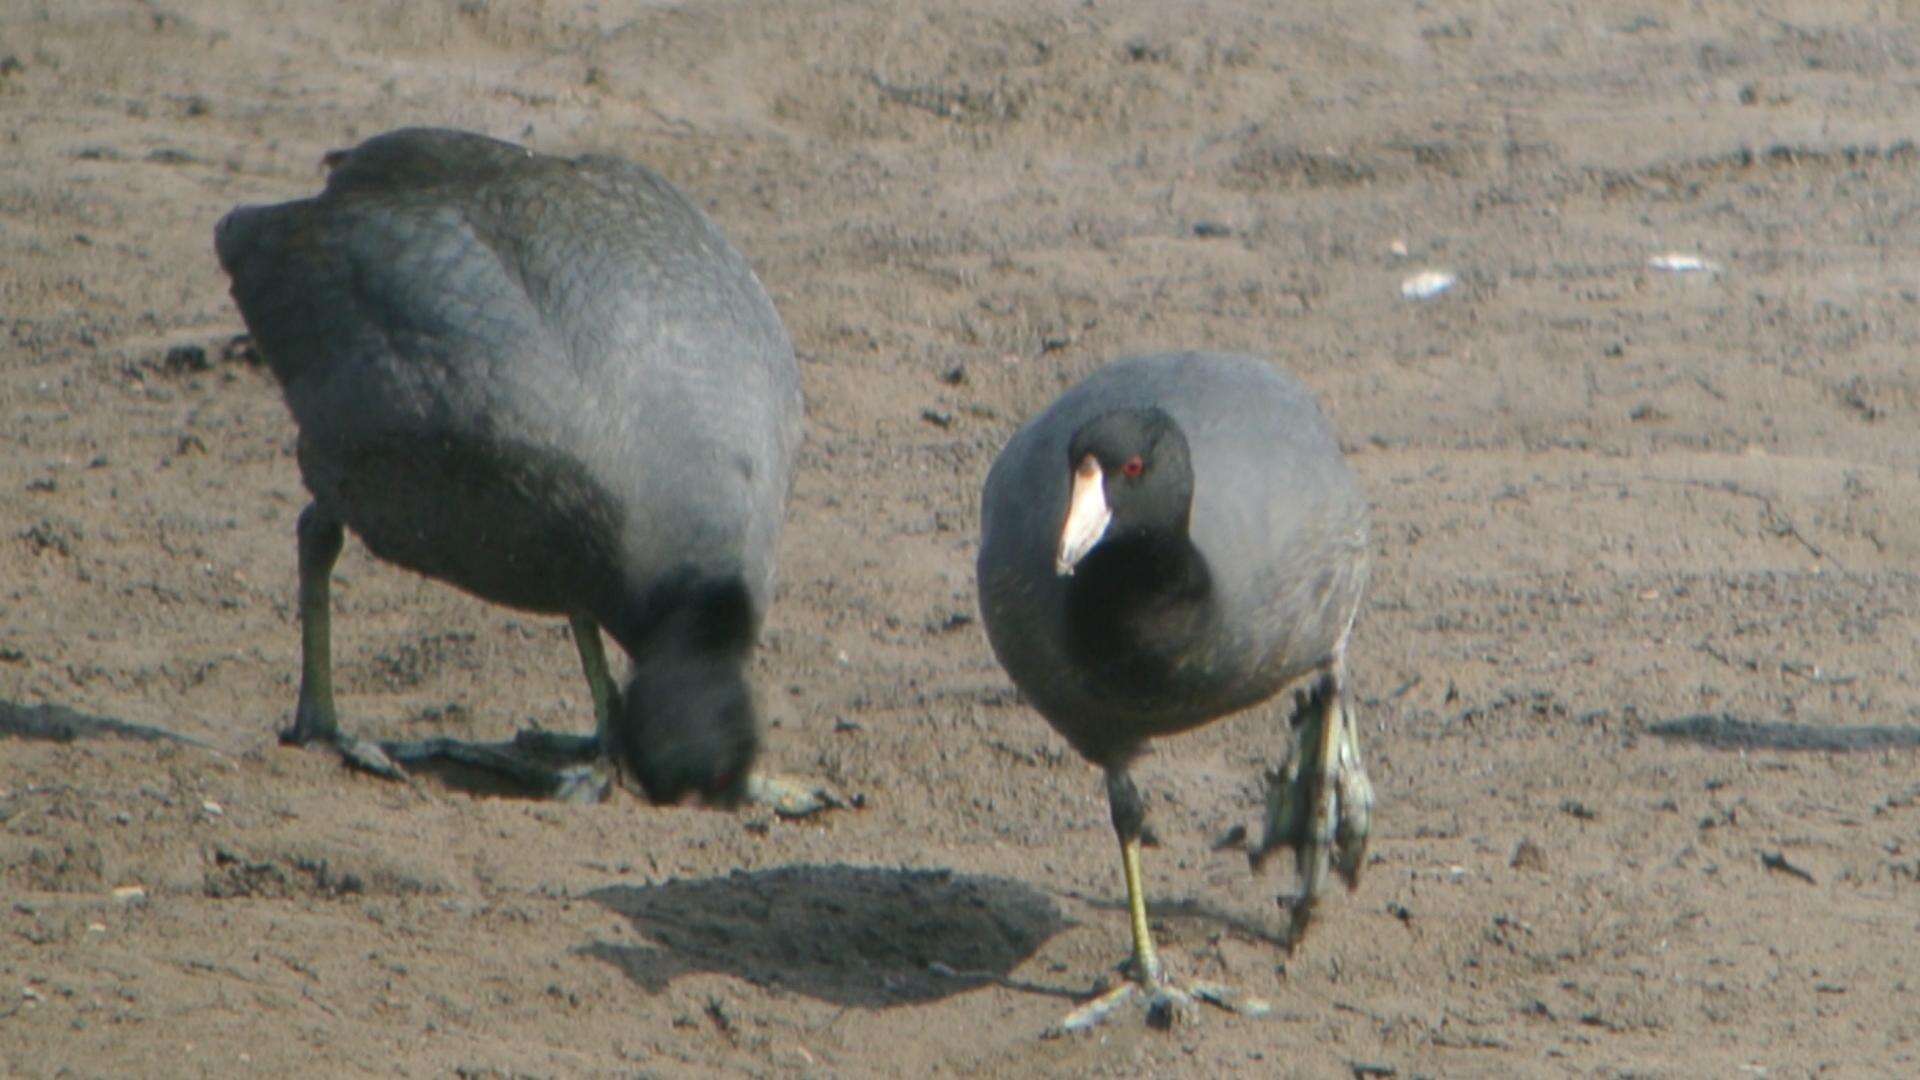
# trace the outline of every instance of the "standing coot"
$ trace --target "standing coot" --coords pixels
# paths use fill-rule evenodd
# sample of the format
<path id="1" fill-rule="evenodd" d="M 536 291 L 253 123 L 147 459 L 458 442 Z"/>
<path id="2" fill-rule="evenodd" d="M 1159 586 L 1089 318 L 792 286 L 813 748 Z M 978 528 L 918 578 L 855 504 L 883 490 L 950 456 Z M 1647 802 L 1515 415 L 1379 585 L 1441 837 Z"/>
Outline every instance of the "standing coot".
<path id="1" fill-rule="evenodd" d="M 597 738 L 548 741 L 615 756 L 657 802 L 694 794 L 725 805 L 745 793 L 758 739 L 745 667 L 768 603 L 802 407 L 794 354 L 778 315 L 749 266 L 704 214 L 653 171 L 610 157 L 556 158 L 466 132 L 409 128 L 330 155 L 326 189 L 310 200 L 234 209 L 216 227 L 216 248 L 238 305 L 299 426 L 298 462 L 313 499 L 298 521 L 303 671 L 291 742 L 332 741 L 354 762 L 397 777 L 393 763 L 446 754 L 552 784 L 564 796 L 599 792 L 592 770 L 538 771 L 510 751 L 439 740 L 380 748 L 339 733 L 331 691 L 329 577 L 348 526 L 380 557 L 513 608 L 568 617 L 594 700 Z M 605 629 L 634 662 L 624 691 L 609 678 L 598 630 Z"/>
<path id="2" fill-rule="evenodd" d="M 1145 808 L 1128 770 L 1147 742 L 1254 706 L 1306 678 L 1294 719 L 1299 738 L 1284 777 L 1269 785 L 1266 836 L 1253 858 L 1292 845 L 1302 881 L 1290 941 L 1298 942 L 1331 865 L 1352 885 L 1365 849 L 1372 799 L 1347 702 L 1345 651 L 1368 571 L 1368 508 L 1315 401 L 1300 383 L 1257 358 L 1195 353 L 1134 358 L 1109 365 L 1066 393 L 1015 435 L 996 460 L 985 484 L 977 575 L 985 626 L 996 655 L 1034 706 L 1085 757 L 1105 770 L 1112 820 L 1121 844 L 1134 946 L 1132 980 L 1068 1016 L 1066 1029 L 1089 1026 L 1142 988 L 1152 995 L 1158 1018 L 1187 997 L 1164 978 L 1149 933 L 1138 860 Z M 1197 987 L 1197 994 L 1220 1005 L 1235 1004 L 1222 987 Z"/>

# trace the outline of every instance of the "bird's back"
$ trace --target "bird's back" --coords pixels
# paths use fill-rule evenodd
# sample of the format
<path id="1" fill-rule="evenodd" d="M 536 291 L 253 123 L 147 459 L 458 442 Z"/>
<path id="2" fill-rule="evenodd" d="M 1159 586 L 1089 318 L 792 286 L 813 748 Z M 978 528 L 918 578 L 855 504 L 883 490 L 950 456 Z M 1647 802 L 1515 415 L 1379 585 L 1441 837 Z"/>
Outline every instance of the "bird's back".
<path id="1" fill-rule="evenodd" d="M 646 582 L 692 560 L 703 573 L 735 567 L 763 610 L 800 419 L 798 380 L 790 345 L 774 309 L 747 264 L 701 212 L 650 170 L 611 158 L 559 159 L 466 133 L 415 129 L 383 135 L 333 157 L 326 190 L 311 200 L 236 209 L 217 227 L 216 246 L 241 311 L 282 388 L 300 429 L 302 471 L 317 500 L 346 521 L 376 553 L 496 601 L 539 610 L 578 609 L 583 591 L 606 588 L 609 575 Z"/>

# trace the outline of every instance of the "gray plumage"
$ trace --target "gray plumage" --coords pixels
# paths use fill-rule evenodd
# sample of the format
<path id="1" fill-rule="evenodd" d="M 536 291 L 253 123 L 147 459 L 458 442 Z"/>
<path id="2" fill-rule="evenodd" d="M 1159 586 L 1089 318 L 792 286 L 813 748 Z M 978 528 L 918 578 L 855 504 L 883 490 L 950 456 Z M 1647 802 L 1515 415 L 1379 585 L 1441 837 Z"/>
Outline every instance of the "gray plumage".
<path id="1" fill-rule="evenodd" d="M 1300 383 L 1259 359 L 1203 352 L 1123 359 L 1102 369 L 1065 393 L 1015 434 L 995 461 L 984 486 L 977 577 L 984 626 L 996 656 L 1033 705 L 1080 753 L 1105 771 L 1112 824 L 1120 844 L 1134 947 L 1130 981 L 1073 1010 L 1060 1026 L 1074 1031 L 1102 1021 L 1122 1002 L 1145 994 L 1151 1018 L 1199 999 L 1253 1014 L 1267 1007 L 1228 988 L 1204 984 L 1185 991 L 1164 973 L 1150 934 L 1141 864 L 1146 808 L 1129 767 L 1150 738 L 1176 733 L 1266 701 L 1294 682 L 1306 683 L 1293 719 L 1298 736 L 1286 769 L 1269 783 L 1266 835 L 1250 853 L 1256 869 L 1272 849 L 1292 847 L 1301 879 L 1289 943 L 1299 942 L 1331 868 L 1353 885 L 1363 860 L 1373 800 L 1347 701 L 1345 651 L 1367 577 L 1369 512 L 1317 403 Z"/>
<path id="2" fill-rule="evenodd" d="M 1318 406 L 1305 386 L 1263 360 L 1219 354 L 1185 353 L 1120 360 L 1097 371 L 1020 429 L 998 456 L 985 483 L 977 574 L 984 622 L 996 655 L 1038 710 L 1084 755 L 1101 765 L 1130 757 L 1147 737 L 1174 733 L 1265 700 L 1299 677 L 1329 662 L 1346 637 L 1365 586 L 1368 542 L 1367 505 Z M 1077 430 L 1103 412 L 1156 406 L 1173 418 L 1190 446 L 1194 472 L 1190 535 L 1211 574 L 1219 619 L 1198 639 L 1168 643 L 1185 654 L 1192 676 L 1161 695 L 1121 694 L 1068 656 L 1064 632 L 1068 578 L 1052 569 L 1071 478 L 1067 445 Z"/>
<path id="3" fill-rule="evenodd" d="M 215 245 L 245 319 L 299 426 L 299 462 L 319 527 L 344 523 L 378 556 L 513 608 L 587 618 L 605 628 L 644 668 L 651 654 L 699 651 L 700 639 L 752 637 L 770 600 L 792 456 L 801 435 L 801 398 L 792 348 L 774 308 L 746 262 L 702 212 L 651 170 L 610 157 L 558 158 L 464 132 L 409 128 L 330 156 L 326 188 L 314 199 L 236 209 L 218 224 Z"/>

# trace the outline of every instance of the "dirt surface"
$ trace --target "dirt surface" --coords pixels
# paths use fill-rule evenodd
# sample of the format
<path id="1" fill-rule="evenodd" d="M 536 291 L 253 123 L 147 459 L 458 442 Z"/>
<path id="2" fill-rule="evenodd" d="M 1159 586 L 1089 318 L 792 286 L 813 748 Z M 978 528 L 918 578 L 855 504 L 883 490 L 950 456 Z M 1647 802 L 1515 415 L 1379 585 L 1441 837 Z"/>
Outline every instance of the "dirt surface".
<path id="1" fill-rule="evenodd" d="M 17 1 L 0 7 L 0 967 L 0 1072 L 12 1075 L 1394 1075 L 1882 1076 L 1920 1073 L 1920 367 L 1919 31 L 1905 5 L 1406 3 L 743 3 Z M 231 342 L 241 327 L 211 252 L 211 226 L 230 205 L 312 193 L 324 151 L 419 122 L 472 128 L 555 152 L 610 151 L 650 163 L 700 199 L 758 268 L 799 346 L 811 418 L 783 551 L 783 584 L 757 664 L 770 764 L 865 795 L 865 807 L 797 822 L 615 801 L 582 809 L 472 791 L 454 776 L 393 785 L 276 741 L 296 694 L 293 521 L 303 504 L 290 421 L 267 375 Z M 1123 890 L 1099 777 L 1017 699 L 983 643 L 972 593 L 978 486 L 999 443 L 1065 385 L 1116 355 L 1184 345 L 1267 353 L 1322 394 L 1376 508 L 1376 579 L 1352 650 L 1379 807 L 1371 865 L 1292 957 L 1280 946 L 1287 868 L 1257 878 L 1217 836 L 1257 820 L 1260 771 L 1285 753 L 1280 714 L 1261 710 L 1166 743 L 1137 771 L 1161 843 L 1146 859 L 1160 945 L 1173 968 L 1270 996 L 1276 1012 L 1153 1032 L 1130 1018 L 1080 1038 L 1039 1037 L 1126 952 Z M 335 581 L 342 722 L 380 737 L 586 729 L 589 703 L 561 622 L 510 613 L 373 561 L 351 540 Z M 1427 269 L 1457 275 L 1433 300 L 1404 299 L 1401 282 Z M 1700 256 L 1702 271 L 1657 268 L 1662 254 Z"/>

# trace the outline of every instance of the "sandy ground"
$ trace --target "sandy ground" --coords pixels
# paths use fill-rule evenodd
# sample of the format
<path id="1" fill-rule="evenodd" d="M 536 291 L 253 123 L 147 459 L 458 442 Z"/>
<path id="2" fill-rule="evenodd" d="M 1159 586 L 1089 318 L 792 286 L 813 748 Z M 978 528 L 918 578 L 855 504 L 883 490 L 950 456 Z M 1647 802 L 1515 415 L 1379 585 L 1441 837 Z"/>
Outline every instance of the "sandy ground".
<path id="1" fill-rule="evenodd" d="M 1906 4 L 1404 3 L 748 3 L 15 1 L 0 7 L 0 1016 L 0 1073 L 11 1075 L 715 1075 L 1888 1076 L 1920 1073 L 1920 367 L 1920 33 Z M 485 793 L 444 775 L 396 786 L 275 741 L 295 698 L 293 428 L 267 375 L 247 360 L 209 238 L 227 207 L 315 191 L 323 151 L 417 122 L 469 127 L 557 152 L 608 151 L 646 161 L 698 196 L 759 269 L 799 346 L 810 413 L 775 607 L 757 666 L 771 764 L 865 795 L 865 807 L 798 822 L 614 802 L 580 809 Z M 1257 817 L 1260 771 L 1285 753 L 1280 716 L 1259 711 L 1164 744 L 1138 771 L 1160 839 L 1146 862 L 1161 946 L 1174 968 L 1270 996 L 1274 1015 L 1039 1038 L 1127 949 L 1122 890 L 1099 777 L 1017 699 L 983 643 L 972 594 L 978 484 L 1003 438 L 1062 387 L 1115 355 L 1185 345 L 1263 352 L 1321 393 L 1376 507 L 1376 579 L 1353 649 L 1379 809 L 1372 863 L 1292 957 L 1278 943 L 1289 870 L 1256 877 L 1214 838 Z M 373 561 L 351 540 L 336 579 L 336 651 L 345 723 L 382 737 L 587 728 L 587 698 L 561 623 L 503 611 Z M 1427 269 L 1458 275 L 1451 292 L 1404 300 L 1401 281 Z M 1665 252 L 1707 259 L 1696 273 L 1650 266 Z"/>

